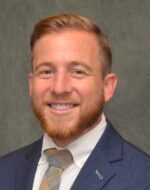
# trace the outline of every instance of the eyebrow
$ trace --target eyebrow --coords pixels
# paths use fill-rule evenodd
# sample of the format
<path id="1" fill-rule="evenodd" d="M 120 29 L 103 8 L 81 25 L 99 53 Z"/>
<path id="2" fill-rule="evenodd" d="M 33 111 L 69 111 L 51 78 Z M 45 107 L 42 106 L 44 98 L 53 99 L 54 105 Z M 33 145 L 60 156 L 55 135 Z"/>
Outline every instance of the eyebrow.
<path id="1" fill-rule="evenodd" d="M 67 67 L 69 68 L 77 66 L 83 67 L 84 68 L 90 72 L 92 71 L 92 68 L 84 62 L 76 61 L 71 61 L 70 63 L 69 61 Z M 45 61 L 47 62 L 43 62 L 39 63 L 36 67 L 35 65 L 35 72 L 37 70 L 42 66 L 46 66 L 50 67 L 51 66 L 55 67 L 54 63 L 49 61 Z"/>
<path id="2" fill-rule="evenodd" d="M 35 72 L 37 70 L 42 66 L 53 66 L 53 63 L 51 62 L 43 62 L 39 63 L 36 67 L 35 65 Z"/>
<path id="3" fill-rule="evenodd" d="M 89 71 L 90 73 L 92 70 L 92 68 L 84 62 L 72 61 L 71 61 L 69 65 L 69 67 L 79 66 L 83 67 Z"/>

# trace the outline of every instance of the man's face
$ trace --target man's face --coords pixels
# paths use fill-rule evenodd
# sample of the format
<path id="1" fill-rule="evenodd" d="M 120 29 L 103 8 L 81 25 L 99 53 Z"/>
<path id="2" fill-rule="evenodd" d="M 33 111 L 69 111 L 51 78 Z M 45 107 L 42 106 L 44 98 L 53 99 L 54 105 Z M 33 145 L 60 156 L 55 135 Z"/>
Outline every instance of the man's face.
<path id="1" fill-rule="evenodd" d="M 31 73 L 29 78 L 30 86 L 30 94 L 34 111 L 40 122 L 42 127 L 55 141 L 64 140 L 72 141 L 73 139 L 78 137 L 96 125 L 100 120 L 104 102 L 104 97 L 103 82 L 101 72 L 100 56 L 98 44 L 94 35 L 86 32 L 69 30 L 58 33 L 49 34 L 44 36 L 36 42 L 33 52 L 33 74 Z"/>

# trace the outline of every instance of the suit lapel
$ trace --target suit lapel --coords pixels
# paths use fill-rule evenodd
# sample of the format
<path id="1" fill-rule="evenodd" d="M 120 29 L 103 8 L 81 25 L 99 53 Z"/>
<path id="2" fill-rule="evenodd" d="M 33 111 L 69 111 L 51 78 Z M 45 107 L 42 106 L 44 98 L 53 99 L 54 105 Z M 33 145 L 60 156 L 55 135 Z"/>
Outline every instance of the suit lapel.
<path id="1" fill-rule="evenodd" d="M 23 157 L 18 165 L 18 168 L 16 168 L 15 181 L 14 190 L 32 190 L 33 183 L 34 177 L 36 170 L 39 158 L 40 158 L 40 154 L 42 142 L 42 140 L 40 140 L 29 150 L 27 154 Z"/>
<path id="2" fill-rule="evenodd" d="M 122 158 L 122 142 L 121 138 L 108 122 L 107 127 L 103 135 L 98 143 L 90 156 L 84 165 L 80 172 L 71 189 L 72 190 L 80 190 L 87 189 L 98 190 L 102 189 L 103 186 L 111 180 L 112 180 L 116 173 L 113 167 L 113 163 L 115 163 L 121 160 Z"/>
<path id="3" fill-rule="evenodd" d="M 82 169 L 75 182 L 71 190 L 79 190 L 88 189 L 97 190 L 101 189 L 104 185 L 105 184 L 115 175 L 115 172 L 110 165 L 106 160 L 107 159 L 103 156 L 102 152 L 98 151 L 100 153 L 95 155 L 94 154 L 91 156 Z M 98 162 L 100 163 L 98 164 L 97 162 Z M 98 160 L 96 161 L 94 160 Z"/>

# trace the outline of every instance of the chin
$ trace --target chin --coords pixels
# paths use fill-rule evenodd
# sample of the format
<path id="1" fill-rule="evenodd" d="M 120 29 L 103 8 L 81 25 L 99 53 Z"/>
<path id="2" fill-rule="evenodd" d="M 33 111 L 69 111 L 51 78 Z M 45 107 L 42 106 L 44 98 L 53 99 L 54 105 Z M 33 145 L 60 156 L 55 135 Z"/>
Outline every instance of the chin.
<path id="1" fill-rule="evenodd" d="M 77 124 L 70 123 L 57 121 L 58 122 L 52 123 L 54 122 L 48 123 L 41 123 L 42 127 L 47 134 L 52 138 L 62 139 L 66 139 L 71 138 L 80 134 L 81 132 L 81 131 Z"/>

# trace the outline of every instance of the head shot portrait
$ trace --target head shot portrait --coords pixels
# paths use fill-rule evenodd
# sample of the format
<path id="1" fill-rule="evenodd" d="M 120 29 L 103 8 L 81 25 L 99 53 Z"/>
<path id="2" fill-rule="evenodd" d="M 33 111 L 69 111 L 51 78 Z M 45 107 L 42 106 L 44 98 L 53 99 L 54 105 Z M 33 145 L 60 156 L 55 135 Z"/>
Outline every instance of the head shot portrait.
<path id="1" fill-rule="evenodd" d="M 5 190 L 85 190 L 124 190 L 150 190 L 150 159 L 149 155 L 124 139 L 115 128 L 104 112 L 105 105 L 113 98 L 116 90 L 118 79 L 117 75 L 112 69 L 112 49 L 110 40 L 103 32 L 102 28 L 95 21 L 77 14 L 64 12 L 57 14 L 45 17 L 36 22 L 33 28 L 30 40 L 30 52 L 31 68 L 28 75 L 29 87 L 29 95 L 32 109 L 42 130 L 42 137 L 36 141 L 24 147 L 0 157 L 0 189 Z"/>

